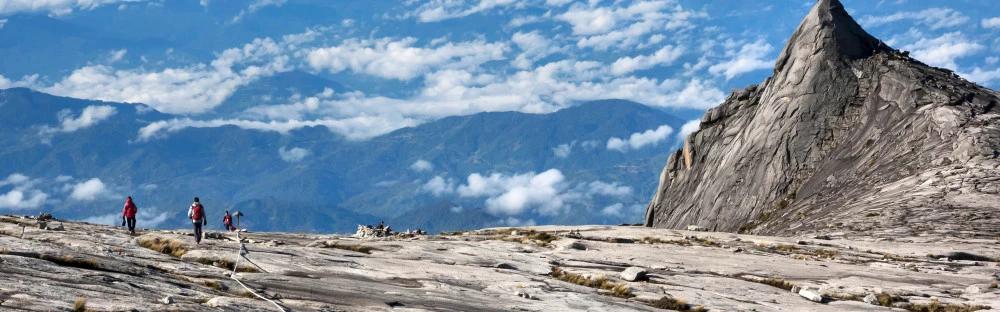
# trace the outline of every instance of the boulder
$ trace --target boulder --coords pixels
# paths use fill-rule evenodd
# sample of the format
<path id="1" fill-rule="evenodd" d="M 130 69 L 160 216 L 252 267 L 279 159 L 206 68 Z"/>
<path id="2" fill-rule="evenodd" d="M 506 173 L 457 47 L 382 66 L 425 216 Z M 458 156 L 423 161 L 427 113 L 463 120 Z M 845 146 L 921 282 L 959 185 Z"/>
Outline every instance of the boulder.
<path id="1" fill-rule="evenodd" d="M 624 280 L 629 281 L 637 281 L 646 280 L 648 272 L 646 269 L 639 267 L 629 267 L 620 273 L 620 277 Z"/>
<path id="2" fill-rule="evenodd" d="M 687 228 L 688 231 L 709 231 L 709 229 L 705 227 L 703 227 L 696 225 L 689 225 Z"/>
<path id="3" fill-rule="evenodd" d="M 516 293 L 517 296 L 523 298 L 531 300 L 535 300 L 538 299 L 534 297 L 524 290 L 518 290 Z"/>
<path id="4" fill-rule="evenodd" d="M 818 290 L 807 288 L 803 288 L 798 291 L 798 293 L 800 296 L 814 302 L 823 303 L 825 300 L 824 296 L 820 294 Z"/>
<path id="5" fill-rule="evenodd" d="M 877 296 L 873 293 L 869 293 L 864 297 L 862 301 L 868 304 L 875 305 L 879 305 L 879 301 Z"/>
<path id="6" fill-rule="evenodd" d="M 552 243 L 556 246 L 556 249 L 561 251 L 574 250 L 586 250 L 589 248 L 585 244 L 577 240 L 567 239 L 559 240 Z"/>
<path id="7" fill-rule="evenodd" d="M 65 229 L 62 223 L 57 223 L 54 225 L 50 225 L 46 226 L 47 231 L 48 230 L 55 231 L 64 231 Z"/>
<path id="8" fill-rule="evenodd" d="M 168 295 L 167 296 L 162 299 L 161 298 L 161 303 L 162 303 L 166 305 L 172 304 L 174 301 L 172 296 Z"/>

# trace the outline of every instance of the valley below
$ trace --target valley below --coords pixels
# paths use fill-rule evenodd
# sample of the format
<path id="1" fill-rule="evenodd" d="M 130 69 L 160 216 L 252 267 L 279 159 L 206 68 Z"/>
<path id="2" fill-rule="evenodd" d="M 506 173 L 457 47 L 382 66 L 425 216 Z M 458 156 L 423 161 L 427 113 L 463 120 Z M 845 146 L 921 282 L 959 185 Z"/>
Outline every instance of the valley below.
<path id="1" fill-rule="evenodd" d="M 29 217 L 0 216 L 0 311 L 85 311 L 279 311 L 279 307 L 288 311 L 571 311 L 967 311 L 999 309 L 1000 243 L 997 239 L 934 236 L 868 237 L 835 232 L 785 237 L 762 236 L 625 226 L 542 226 L 515 228 L 493 228 L 436 235 L 400 235 L 384 238 L 362 239 L 349 236 L 267 232 L 244 232 L 239 235 L 247 251 L 246 259 L 237 259 L 240 246 L 235 233 L 209 232 L 198 246 L 188 230 L 142 230 L 132 237 L 123 228 L 66 221 L 39 221 Z"/>

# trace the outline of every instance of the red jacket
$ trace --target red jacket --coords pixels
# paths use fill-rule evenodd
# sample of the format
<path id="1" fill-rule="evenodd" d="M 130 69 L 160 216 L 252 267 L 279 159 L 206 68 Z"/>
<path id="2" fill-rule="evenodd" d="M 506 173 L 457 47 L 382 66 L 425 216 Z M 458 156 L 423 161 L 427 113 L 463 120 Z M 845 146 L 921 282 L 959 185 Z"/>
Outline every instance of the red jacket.
<path id="1" fill-rule="evenodd" d="M 133 203 L 131 199 L 127 199 L 126 203 L 124 205 L 122 215 L 127 218 L 135 218 L 137 212 L 137 208 L 135 204 Z"/>

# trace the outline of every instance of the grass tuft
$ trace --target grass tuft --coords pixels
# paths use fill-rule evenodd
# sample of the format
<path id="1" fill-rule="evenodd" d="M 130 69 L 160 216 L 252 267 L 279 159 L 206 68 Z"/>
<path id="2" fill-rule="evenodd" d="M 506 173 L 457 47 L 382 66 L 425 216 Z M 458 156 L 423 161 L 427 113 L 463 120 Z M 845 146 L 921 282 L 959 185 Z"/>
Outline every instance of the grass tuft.
<path id="1" fill-rule="evenodd" d="M 708 310 L 701 306 L 693 306 L 689 304 L 682 300 L 679 300 L 669 296 L 664 296 L 657 300 L 646 303 L 654 308 L 673 310 L 687 312 L 687 311 L 694 312 L 707 312 Z"/>
<path id="2" fill-rule="evenodd" d="M 323 248 L 332 248 L 352 251 L 367 254 L 372 254 L 370 252 L 380 250 L 373 247 L 357 244 L 344 244 L 335 243 L 331 244 L 324 244 Z"/>
<path id="3" fill-rule="evenodd" d="M 158 252 L 176 257 L 181 257 L 188 251 L 181 241 L 174 239 L 155 237 L 140 237 L 138 240 L 138 244 L 143 247 Z"/>
<path id="4" fill-rule="evenodd" d="M 760 281 L 760 283 L 768 285 L 788 291 L 790 291 L 795 285 L 792 283 L 780 278 L 770 277 Z"/>
<path id="5" fill-rule="evenodd" d="M 199 258 L 194 261 L 202 264 L 209 265 L 217 267 L 231 271 L 234 269 L 235 263 L 227 259 L 220 259 L 216 260 L 208 258 Z M 235 272 L 248 273 L 260 273 L 260 271 L 253 267 L 245 266 L 240 266 Z"/>
<path id="6" fill-rule="evenodd" d="M 703 246 L 710 247 L 719 247 L 722 245 L 721 244 L 710 238 L 703 238 L 695 236 L 690 236 L 686 238 L 691 242 L 691 243 L 696 244 Z"/>
<path id="7" fill-rule="evenodd" d="M 205 280 L 201 283 L 205 286 L 218 291 L 222 291 L 226 290 L 226 287 L 221 282 L 213 280 Z"/>
<path id="8" fill-rule="evenodd" d="M 659 238 L 651 237 L 644 237 L 638 242 L 645 244 L 672 244 L 682 246 L 690 246 L 691 242 L 687 240 L 664 240 Z"/>
<path id="9" fill-rule="evenodd" d="M 87 304 L 87 300 L 85 298 L 79 297 L 75 300 L 72 311 L 75 312 L 83 312 L 87 311 L 86 304 Z"/>
<path id="10" fill-rule="evenodd" d="M 989 306 L 960 304 L 942 303 L 936 299 L 932 299 L 930 302 L 917 304 L 909 303 L 902 306 L 906 310 L 914 312 L 969 312 L 981 310 L 990 309 Z"/>
<path id="11" fill-rule="evenodd" d="M 630 288 L 624 283 L 616 283 L 611 281 L 605 277 L 591 278 L 578 274 L 567 272 L 558 267 L 553 267 L 550 276 L 560 280 L 579 285 L 594 288 L 606 290 L 610 291 L 610 295 L 622 298 L 628 298 L 635 297 Z"/>

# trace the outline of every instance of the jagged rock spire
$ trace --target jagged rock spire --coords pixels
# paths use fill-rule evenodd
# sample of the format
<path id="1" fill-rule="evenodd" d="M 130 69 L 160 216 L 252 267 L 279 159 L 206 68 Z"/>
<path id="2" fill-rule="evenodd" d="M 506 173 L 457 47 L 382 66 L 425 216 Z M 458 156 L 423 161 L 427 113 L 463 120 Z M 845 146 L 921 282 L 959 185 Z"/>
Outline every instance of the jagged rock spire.
<path id="1" fill-rule="evenodd" d="M 856 59 L 869 57 L 879 50 L 888 49 L 882 42 L 869 34 L 848 14 L 841 3 L 837 0 L 818 0 L 793 34 L 777 61 L 775 68 L 775 73 L 793 67 L 797 60 L 807 59 L 816 54 L 822 54 L 827 57 L 843 57 L 849 59 Z"/>
<path id="2" fill-rule="evenodd" d="M 659 186 L 647 210 L 646 225 L 658 227 L 683 228 L 694 225 L 715 230 L 766 233 L 789 233 L 848 229 L 865 233 L 922 231 L 927 227 L 993 234 L 1000 233 L 1000 224 L 969 221 L 965 213 L 983 214 L 983 220 L 1000 217 L 1000 210 L 984 202 L 1000 203 L 1000 181 L 981 178 L 1000 174 L 1000 97 L 997 93 L 968 82 L 946 70 L 932 68 L 897 52 L 863 30 L 837 0 L 819 0 L 805 17 L 776 62 L 774 74 L 763 83 L 734 93 L 723 103 L 707 111 L 700 124 L 700 129 L 685 140 L 684 149 L 671 155 L 660 177 Z M 875 222 L 863 215 L 906 216 Z"/>

